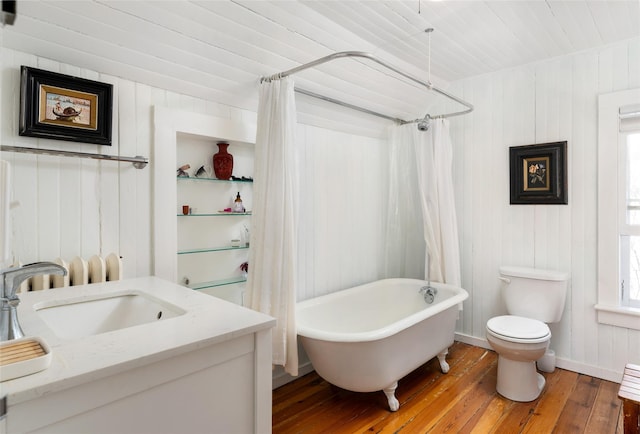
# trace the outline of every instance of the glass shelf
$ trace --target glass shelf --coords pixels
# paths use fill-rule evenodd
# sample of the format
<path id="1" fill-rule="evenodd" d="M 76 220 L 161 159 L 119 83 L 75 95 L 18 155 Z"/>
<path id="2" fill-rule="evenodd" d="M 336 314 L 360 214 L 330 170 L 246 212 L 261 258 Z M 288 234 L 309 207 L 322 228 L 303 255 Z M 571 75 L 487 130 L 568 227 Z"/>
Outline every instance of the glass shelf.
<path id="1" fill-rule="evenodd" d="M 240 246 L 236 247 L 230 246 L 224 246 L 222 247 L 203 248 L 199 249 L 189 249 L 181 250 L 176 253 L 179 255 L 189 254 L 202 253 L 222 251 L 235 250 L 248 249 L 248 246 Z"/>
<path id="2" fill-rule="evenodd" d="M 235 276 L 235 277 L 224 279 L 195 283 L 187 285 L 189 289 L 198 290 L 227 285 L 241 283 L 246 282 L 246 278 L 243 276 Z"/>
<path id="3" fill-rule="evenodd" d="M 234 180 L 232 179 L 228 180 L 224 180 L 215 178 L 199 177 L 177 177 L 178 182 L 179 181 L 207 181 L 212 182 L 235 183 L 253 183 L 253 180 L 244 180 L 240 179 Z"/>
<path id="4" fill-rule="evenodd" d="M 251 216 L 253 212 L 238 213 L 240 212 L 217 212 L 219 213 L 214 213 L 194 214 L 190 214 L 186 215 L 182 214 L 177 214 L 178 217 L 200 217 L 221 216 Z"/>

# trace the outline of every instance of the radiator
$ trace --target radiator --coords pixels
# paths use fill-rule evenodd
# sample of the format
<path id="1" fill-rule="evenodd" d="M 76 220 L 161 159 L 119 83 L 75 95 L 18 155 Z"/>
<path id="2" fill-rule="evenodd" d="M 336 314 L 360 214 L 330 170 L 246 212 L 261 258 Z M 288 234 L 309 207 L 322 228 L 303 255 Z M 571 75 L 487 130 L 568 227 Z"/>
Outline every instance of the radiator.
<path id="1" fill-rule="evenodd" d="M 67 275 L 63 276 L 55 275 L 38 275 L 24 281 L 17 292 L 23 292 L 79 285 L 109 281 L 121 280 L 123 273 L 122 259 L 119 255 L 112 253 L 103 258 L 99 255 L 95 255 L 86 260 L 78 256 L 69 262 L 60 258 L 50 261 L 67 268 Z"/>

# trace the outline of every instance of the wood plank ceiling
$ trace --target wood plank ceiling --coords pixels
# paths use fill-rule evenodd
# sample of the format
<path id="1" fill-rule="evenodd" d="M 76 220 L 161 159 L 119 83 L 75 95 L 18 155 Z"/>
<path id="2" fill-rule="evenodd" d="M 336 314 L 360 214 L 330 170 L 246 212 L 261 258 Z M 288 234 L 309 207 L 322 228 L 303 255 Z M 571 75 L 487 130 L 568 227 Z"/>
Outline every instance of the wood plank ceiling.
<path id="1" fill-rule="evenodd" d="M 412 0 L 408 1 L 336 0 L 288 1 L 247 0 L 189 1 L 185 0 L 141 1 L 34 1 L 18 1 L 18 14 L 15 25 L 2 29 L 2 46 L 173 91 L 252 110 L 257 107 L 257 85 L 259 77 L 288 69 L 338 51 L 367 51 L 421 79 L 428 79 L 443 88 L 453 81 L 640 36 L 640 3 L 636 0 L 595 1 L 591 0 L 453 1 Z M 342 59 L 301 73 L 294 78 L 300 87 L 406 119 L 420 118 L 437 97 L 364 60 Z M 431 38 L 431 56 L 429 60 L 429 38 L 424 29 L 435 28 Z"/>

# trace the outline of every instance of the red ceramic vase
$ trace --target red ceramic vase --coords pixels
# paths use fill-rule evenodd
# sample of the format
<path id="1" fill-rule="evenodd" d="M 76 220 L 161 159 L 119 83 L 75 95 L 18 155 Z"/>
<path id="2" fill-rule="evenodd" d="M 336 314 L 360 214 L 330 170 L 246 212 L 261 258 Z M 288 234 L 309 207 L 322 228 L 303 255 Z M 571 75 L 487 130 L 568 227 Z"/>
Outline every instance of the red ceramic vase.
<path id="1" fill-rule="evenodd" d="M 227 152 L 229 144 L 225 143 L 218 143 L 219 151 L 213 155 L 213 165 L 214 173 L 217 179 L 227 180 L 231 178 L 233 170 L 233 156 Z"/>

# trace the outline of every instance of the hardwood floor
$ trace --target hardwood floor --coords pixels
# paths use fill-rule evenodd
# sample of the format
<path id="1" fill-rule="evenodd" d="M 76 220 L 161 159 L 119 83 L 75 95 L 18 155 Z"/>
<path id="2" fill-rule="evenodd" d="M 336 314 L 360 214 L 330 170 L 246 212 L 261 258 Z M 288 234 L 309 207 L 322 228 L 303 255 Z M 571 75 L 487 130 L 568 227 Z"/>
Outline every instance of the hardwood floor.
<path id="1" fill-rule="evenodd" d="M 443 375 L 435 358 L 399 381 L 396 395 L 401 405 L 397 412 L 389 412 L 386 399 L 382 392 L 357 393 L 344 390 L 329 384 L 313 372 L 273 391 L 273 433 L 447 433 L 573 433 L 622 434 L 621 403 L 617 396 L 618 384 L 560 369 L 551 374 L 543 373 L 548 383 L 538 400 L 528 403 L 518 403 L 507 400 L 496 393 L 497 356 L 495 352 L 457 342 L 450 349 L 447 359 L 451 367 L 449 373 Z"/>

